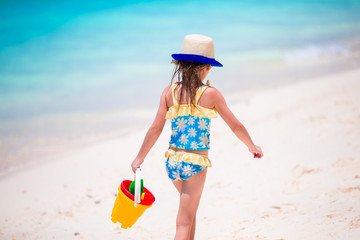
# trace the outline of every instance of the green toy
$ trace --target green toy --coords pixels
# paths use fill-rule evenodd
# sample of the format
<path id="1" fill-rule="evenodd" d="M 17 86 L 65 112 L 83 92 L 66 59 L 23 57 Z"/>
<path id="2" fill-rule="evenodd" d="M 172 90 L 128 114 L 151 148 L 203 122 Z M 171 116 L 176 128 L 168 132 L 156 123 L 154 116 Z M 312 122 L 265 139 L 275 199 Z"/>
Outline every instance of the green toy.
<path id="1" fill-rule="evenodd" d="M 133 195 L 135 195 L 135 181 L 132 181 L 129 187 L 129 192 Z M 143 179 L 141 179 L 141 193 L 140 193 L 141 195 L 144 191 L 144 188 Z"/>

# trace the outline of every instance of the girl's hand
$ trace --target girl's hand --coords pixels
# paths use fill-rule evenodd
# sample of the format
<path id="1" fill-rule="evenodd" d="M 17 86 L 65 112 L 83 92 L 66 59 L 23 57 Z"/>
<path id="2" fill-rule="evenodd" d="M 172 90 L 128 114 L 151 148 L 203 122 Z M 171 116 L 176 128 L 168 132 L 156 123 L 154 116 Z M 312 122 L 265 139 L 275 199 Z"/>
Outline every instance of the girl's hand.
<path id="1" fill-rule="evenodd" d="M 140 167 L 143 162 L 143 160 L 138 158 L 135 158 L 132 163 L 131 166 L 132 169 L 135 174 L 137 168 L 141 168 Z"/>
<path id="2" fill-rule="evenodd" d="M 261 158 L 263 157 L 263 153 L 260 147 L 255 145 L 254 146 L 254 147 L 250 149 L 249 147 L 249 151 L 253 154 L 254 158 Z"/>

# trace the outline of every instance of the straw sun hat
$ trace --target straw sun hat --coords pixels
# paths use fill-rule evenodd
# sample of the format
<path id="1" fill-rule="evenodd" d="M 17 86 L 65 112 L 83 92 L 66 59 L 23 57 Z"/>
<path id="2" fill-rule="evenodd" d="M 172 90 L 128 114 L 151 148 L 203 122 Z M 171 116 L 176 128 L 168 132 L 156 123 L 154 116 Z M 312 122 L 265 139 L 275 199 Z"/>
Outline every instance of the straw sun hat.
<path id="1" fill-rule="evenodd" d="M 219 62 L 215 60 L 214 51 L 214 43 L 212 38 L 203 35 L 195 34 L 191 34 L 193 35 L 188 35 L 184 38 L 180 52 L 180 53 L 176 54 L 172 54 L 173 59 L 186 61 L 197 62 L 206 64 L 210 64 L 212 66 L 222 67 L 223 65 Z"/>

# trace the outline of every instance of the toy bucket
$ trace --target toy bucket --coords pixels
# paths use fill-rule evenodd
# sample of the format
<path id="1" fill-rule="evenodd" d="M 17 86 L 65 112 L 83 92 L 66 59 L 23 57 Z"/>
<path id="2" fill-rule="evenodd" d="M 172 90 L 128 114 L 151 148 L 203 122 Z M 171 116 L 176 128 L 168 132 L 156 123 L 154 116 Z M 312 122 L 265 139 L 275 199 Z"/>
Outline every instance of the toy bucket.
<path id="1" fill-rule="evenodd" d="M 131 194 L 128 190 L 130 185 L 132 181 L 130 180 L 124 180 L 118 188 L 119 192 L 115 201 L 111 216 L 111 219 L 113 223 L 119 222 L 124 229 L 132 227 L 139 217 L 141 217 L 145 210 L 151 207 L 156 198 L 153 195 L 148 189 L 144 187 L 144 196 L 142 200 L 140 200 L 140 171 L 137 171 L 136 175 L 135 184 L 135 196 Z M 137 199 L 137 201 L 134 200 Z"/>

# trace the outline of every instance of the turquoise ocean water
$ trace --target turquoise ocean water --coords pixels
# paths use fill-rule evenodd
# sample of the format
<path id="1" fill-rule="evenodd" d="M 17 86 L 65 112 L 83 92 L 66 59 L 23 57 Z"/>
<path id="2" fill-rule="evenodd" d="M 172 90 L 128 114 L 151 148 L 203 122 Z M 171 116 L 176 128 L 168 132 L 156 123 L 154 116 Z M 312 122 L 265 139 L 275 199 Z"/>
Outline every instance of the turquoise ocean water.
<path id="1" fill-rule="evenodd" d="M 8 169 L 45 154 L 63 150 L 74 143 L 90 142 L 109 137 L 115 137 L 132 129 L 141 122 L 141 114 L 133 109 L 155 108 L 163 87 L 170 81 L 172 68 L 170 54 L 179 51 L 183 37 L 188 34 L 197 33 L 208 35 L 214 39 L 216 56 L 226 67 L 215 70 L 209 75 L 214 79 L 212 83 L 225 91 L 248 89 L 273 80 L 249 74 L 252 70 L 241 63 L 281 63 L 291 67 L 304 62 L 317 60 L 324 57 L 350 56 L 359 47 L 360 25 L 360 1 L 354 0 L 316 1 L 301 0 L 205 1 L 111 1 L 104 0 L 86 1 L 22 1 L 0 1 L 0 169 Z"/>

